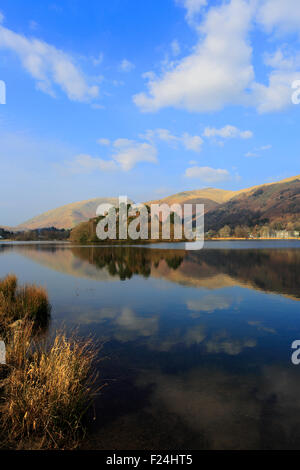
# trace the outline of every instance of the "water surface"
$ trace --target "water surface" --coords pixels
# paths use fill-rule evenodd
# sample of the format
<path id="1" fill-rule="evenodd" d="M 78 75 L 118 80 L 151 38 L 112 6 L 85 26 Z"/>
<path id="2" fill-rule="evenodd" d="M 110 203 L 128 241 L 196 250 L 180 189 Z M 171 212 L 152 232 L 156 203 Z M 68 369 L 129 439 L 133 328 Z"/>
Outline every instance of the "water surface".
<path id="1" fill-rule="evenodd" d="M 91 436 L 83 445 L 88 448 L 111 449 L 257 449 L 300 448 L 300 368 L 291 363 L 291 343 L 300 336 L 300 243 L 295 241 L 250 242 L 207 242 L 204 250 L 185 252 L 178 245 L 163 247 L 78 247 L 65 244 L 0 244 L 0 277 L 14 271 L 22 282 L 35 282 L 47 287 L 53 308 L 51 329 L 64 325 L 69 328 L 79 325 L 80 334 L 92 334 L 105 343 L 101 354 L 107 358 L 100 365 L 101 378 L 109 384 L 96 402 L 96 419 Z"/>

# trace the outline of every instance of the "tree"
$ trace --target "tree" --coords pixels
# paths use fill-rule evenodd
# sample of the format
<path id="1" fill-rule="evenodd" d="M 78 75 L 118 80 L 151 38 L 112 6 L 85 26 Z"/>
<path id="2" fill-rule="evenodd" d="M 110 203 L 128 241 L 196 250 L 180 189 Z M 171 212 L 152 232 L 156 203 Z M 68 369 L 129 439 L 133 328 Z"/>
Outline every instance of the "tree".
<path id="1" fill-rule="evenodd" d="M 219 230 L 219 234 L 220 238 L 226 238 L 230 237 L 231 233 L 231 229 L 230 226 L 226 225 L 224 227 Z"/>
<path id="2" fill-rule="evenodd" d="M 248 238 L 249 236 L 249 231 L 250 231 L 248 227 L 244 226 L 237 226 L 236 228 L 235 226 L 234 234 L 236 238 Z"/>

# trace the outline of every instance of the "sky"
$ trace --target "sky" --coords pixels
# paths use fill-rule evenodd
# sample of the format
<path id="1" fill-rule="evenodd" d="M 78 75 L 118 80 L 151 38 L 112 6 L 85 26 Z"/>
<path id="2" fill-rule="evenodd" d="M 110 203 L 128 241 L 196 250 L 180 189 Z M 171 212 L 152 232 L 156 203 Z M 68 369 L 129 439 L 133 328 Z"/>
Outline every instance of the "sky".
<path id="1" fill-rule="evenodd" d="M 235 190 L 300 174 L 299 164 L 300 142 L 300 81 L 300 38 L 300 0 L 116 0 L 42 0 L 0 0 L 0 225 L 13 226 L 50 209 L 73 202 L 98 197 L 114 197 L 125 195 L 137 202 L 160 198 L 181 191 L 212 187 Z"/>

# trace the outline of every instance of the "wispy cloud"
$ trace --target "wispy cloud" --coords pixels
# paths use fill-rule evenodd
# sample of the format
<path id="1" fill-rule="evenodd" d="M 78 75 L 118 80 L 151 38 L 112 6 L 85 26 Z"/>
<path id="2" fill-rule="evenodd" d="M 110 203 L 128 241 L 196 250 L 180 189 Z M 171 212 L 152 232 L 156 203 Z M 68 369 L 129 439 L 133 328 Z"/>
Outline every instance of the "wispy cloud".
<path id="1" fill-rule="evenodd" d="M 244 156 L 248 158 L 255 157 L 253 158 L 262 156 L 260 154 L 260 153 L 271 149 L 272 147 L 272 145 L 266 145 L 256 148 L 252 151 L 247 152 Z"/>
<path id="2" fill-rule="evenodd" d="M 221 182 L 227 180 L 230 176 L 229 172 L 225 169 L 216 169 L 209 167 L 204 167 L 194 166 L 186 169 L 185 176 L 188 178 L 194 178 L 198 179 L 203 182 L 208 184 Z"/>
<path id="3" fill-rule="evenodd" d="M 117 169 L 117 166 L 115 162 L 111 160 L 104 160 L 100 158 L 95 158 L 87 154 L 81 154 L 76 156 L 73 161 L 69 162 L 67 165 L 70 171 L 75 174 L 90 173 L 96 170 L 105 171 L 113 171 Z"/>
<path id="4" fill-rule="evenodd" d="M 158 128 L 153 130 L 147 130 L 141 137 L 151 142 L 155 142 L 155 140 L 159 140 L 164 142 L 168 144 L 173 147 L 176 147 L 177 145 L 181 145 L 187 150 L 198 152 L 200 152 L 203 144 L 203 140 L 200 136 L 196 135 L 191 135 L 186 132 L 179 136 L 174 135 L 167 129 L 162 129 Z"/>
<path id="5" fill-rule="evenodd" d="M 38 89 L 52 96 L 56 95 L 55 87 L 59 87 L 67 95 L 70 100 L 84 102 L 89 101 L 97 97 L 99 93 L 99 89 L 97 85 L 90 86 L 83 74 L 70 55 L 43 41 L 35 38 L 28 38 L 0 25 L 0 48 L 8 50 L 16 53 L 26 71 L 34 78 Z"/>
<path id="6" fill-rule="evenodd" d="M 278 48 L 273 54 L 266 54 L 264 57 L 264 63 L 269 69 L 271 66 L 271 71 L 268 76 L 267 84 L 265 84 L 254 82 L 252 86 L 253 94 L 253 100 L 257 107 L 258 112 L 261 113 L 280 111 L 292 105 L 291 92 L 292 83 L 298 79 L 300 75 L 300 51 L 291 53 L 286 50 Z"/>
<path id="7" fill-rule="evenodd" d="M 98 56 L 92 58 L 92 62 L 94 66 L 98 66 L 98 65 L 102 64 L 104 58 L 104 54 L 103 53 L 99 53 L 101 54 L 98 54 Z"/>
<path id="8" fill-rule="evenodd" d="M 88 154 L 82 154 L 78 155 L 72 160 L 64 163 L 66 168 L 73 173 L 90 173 L 98 170 L 103 172 L 121 170 L 127 172 L 135 167 L 139 163 L 144 162 L 153 163 L 157 163 L 157 151 L 156 147 L 148 142 L 141 142 L 124 138 L 119 138 L 112 142 L 108 139 L 102 138 L 96 142 L 103 146 L 109 147 L 109 154 L 107 159 L 92 156 Z"/>
<path id="9" fill-rule="evenodd" d="M 178 41 L 178 39 L 177 41 L 176 39 L 172 41 L 171 46 L 171 51 L 173 56 L 175 57 L 179 55 L 181 50 L 180 45 Z"/>
<path id="10" fill-rule="evenodd" d="M 133 63 L 126 59 L 123 59 L 121 63 L 120 64 L 120 70 L 124 72 L 128 72 L 132 71 L 135 67 L 135 65 Z"/>
<path id="11" fill-rule="evenodd" d="M 269 32 L 276 30 L 282 33 L 298 32 L 300 28 L 300 17 L 299 0 L 261 0 L 258 8 L 257 17 L 258 22 Z"/>
<path id="12" fill-rule="evenodd" d="M 237 138 L 248 139 L 253 137 L 253 135 L 252 131 L 248 130 L 242 131 L 237 128 L 237 127 L 230 125 L 223 126 L 225 127 L 219 129 L 208 127 L 205 128 L 203 135 L 204 136 L 208 138 L 214 137 L 231 138 Z"/>
<path id="13" fill-rule="evenodd" d="M 156 111 L 164 107 L 172 106 L 189 110 L 202 112 L 219 110 L 229 103 L 241 101 L 245 89 L 252 81 L 254 77 L 254 72 L 251 62 L 252 48 L 248 45 L 247 37 L 252 17 L 252 9 L 245 0 L 233 0 L 228 4 L 217 7 L 212 7 L 208 12 L 204 21 L 199 24 L 199 39 L 192 53 L 165 71 L 160 78 L 150 79 L 148 83 L 148 93 L 141 93 L 134 96 L 134 102 L 143 112 Z M 189 19 L 205 2 L 199 1 L 184 1 Z"/>
<path id="14" fill-rule="evenodd" d="M 110 140 L 105 138 L 101 138 L 97 140 L 97 142 L 99 145 L 108 146 L 110 145 Z"/>
<path id="15" fill-rule="evenodd" d="M 186 17 L 187 21 L 192 23 L 196 16 L 199 14 L 203 7 L 207 5 L 207 0 L 176 0 L 176 2 L 186 8 L 187 12 L 186 13 Z"/>
<path id="16" fill-rule="evenodd" d="M 112 155 L 112 158 L 117 162 L 118 162 L 122 170 L 127 171 L 131 170 L 137 163 L 142 162 L 157 163 L 157 150 L 155 146 L 151 144 L 144 142 L 138 142 L 133 140 L 125 139 L 118 139 L 114 142 L 114 146 L 116 150 Z"/>
<path id="17" fill-rule="evenodd" d="M 256 108 L 259 113 L 278 112 L 291 105 L 291 83 L 299 77 L 300 67 L 295 60 L 292 67 L 286 68 L 283 63 L 265 62 L 267 79 L 261 82 L 256 79 L 253 64 L 253 49 L 250 36 L 251 28 L 255 27 L 270 35 L 281 35 L 299 32 L 300 24 L 299 0 L 261 0 L 257 1 L 237 0 L 229 0 L 218 5 L 208 7 L 208 2 L 204 0 L 176 0 L 186 8 L 186 20 L 198 33 L 199 37 L 191 52 L 180 60 L 165 64 L 159 75 L 147 75 L 147 91 L 137 94 L 132 98 L 142 112 L 154 112 L 166 107 L 171 107 L 200 112 L 217 111 L 231 105 L 239 105 Z M 292 56 L 298 56 L 294 49 Z"/>

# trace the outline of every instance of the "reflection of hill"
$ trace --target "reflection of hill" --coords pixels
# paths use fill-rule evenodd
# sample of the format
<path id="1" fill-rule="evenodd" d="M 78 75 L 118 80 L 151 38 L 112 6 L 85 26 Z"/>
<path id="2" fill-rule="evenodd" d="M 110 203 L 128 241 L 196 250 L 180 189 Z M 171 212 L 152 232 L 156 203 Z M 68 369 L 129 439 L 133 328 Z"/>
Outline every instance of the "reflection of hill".
<path id="1" fill-rule="evenodd" d="M 199 252 L 189 252 L 181 250 L 168 250 L 125 247 L 91 247 L 37 244 L 29 245 L 0 246 L 0 253 L 7 250 L 15 250 L 27 257 L 50 268 L 73 276 L 93 279 L 98 281 L 130 279 L 133 275 L 160 278 L 186 286 L 214 289 L 237 285 L 286 295 L 296 299 L 300 299 L 300 251 L 284 249 L 242 250 L 203 250 Z"/>
<path id="2" fill-rule="evenodd" d="M 85 278 L 100 281 L 104 281 L 113 280 L 106 269 L 101 270 L 96 266 L 90 263 L 88 259 L 81 259 L 74 254 L 68 246 L 58 245 L 47 245 L 26 244 L 22 245 L 0 245 L 0 254 L 9 250 L 13 250 L 37 263 L 44 265 L 53 270 L 69 275 L 80 278 Z"/>
<path id="3" fill-rule="evenodd" d="M 216 270 L 237 280 L 242 284 L 266 291 L 284 294 L 299 299 L 300 297 L 300 251 L 284 249 L 280 250 L 247 250 L 243 251 L 223 250 L 216 250 L 215 254 L 209 250 L 201 252 L 200 256 L 203 261 Z M 198 255 L 191 253 L 187 256 L 197 265 Z"/>

